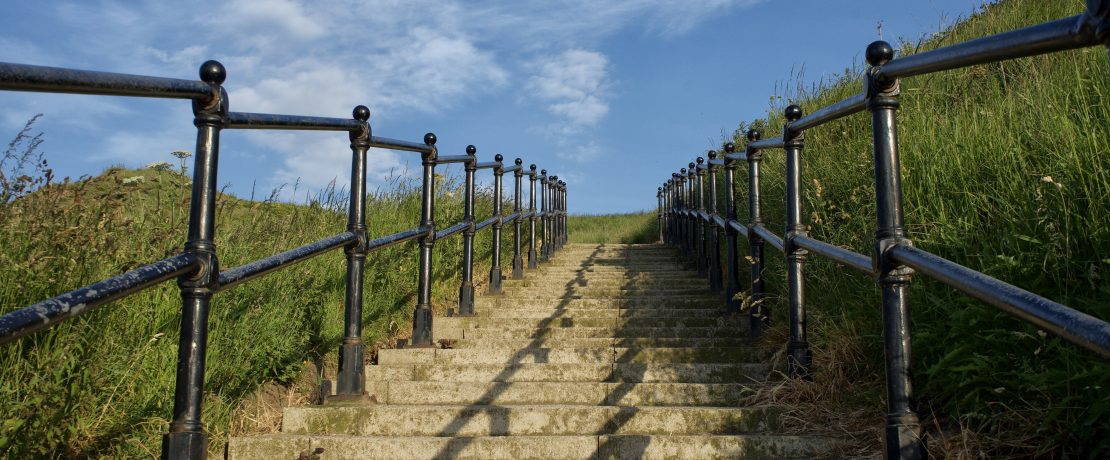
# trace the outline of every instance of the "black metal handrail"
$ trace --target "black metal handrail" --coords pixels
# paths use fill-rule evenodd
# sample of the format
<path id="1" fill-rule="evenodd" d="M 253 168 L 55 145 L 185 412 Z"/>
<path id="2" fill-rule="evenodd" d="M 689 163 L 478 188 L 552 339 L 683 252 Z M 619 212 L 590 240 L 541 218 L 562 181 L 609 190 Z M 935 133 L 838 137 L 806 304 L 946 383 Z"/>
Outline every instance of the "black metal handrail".
<path id="1" fill-rule="evenodd" d="M 466 155 L 438 157 L 435 134 L 427 133 L 421 143 L 372 136 L 368 107 L 356 106 L 351 119 L 235 112 L 229 111 L 229 97 L 222 85 L 227 75 L 223 64 L 210 60 L 201 65 L 199 81 L 5 63 L 0 63 L 0 90 L 191 99 L 197 133 L 187 240 L 182 253 L 0 316 L 0 345 L 176 277 L 181 293 L 183 306 L 172 423 L 163 440 L 162 458 L 204 459 L 208 441 L 201 424 L 209 305 L 213 294 L 341 247 L 347 255 L 344 339 L 339 351 L 338 397 L 364 396 L 364 345 L 362 339 L 362 293 L 364 262 L 369 253 L 409 241 L 419 241 L 420 257 L 412 346 L 432 346 L 431 278 L 434 241 L 460 233 L 464 235 L 463 270 L 459 313 L 473 315 L 473 238 L 478 230 L 493 226 L 491 292 L 500 292 L 500 227 L 505 220 L 515 223 L 513 278 L 523 278 L 521 222 L 527 218 L 530 222 L 528 268 L 537 268 L 535 220 L 542 220 L 542 259 L 548 259 L 565 240 L 565 184 L 532 165 L 526 173 L 519 158 L 510 168 L 503 168 L 501 154 L 491 163 L 477 163 L 475 146 L 467 146 Z M 220 272 L 214 238 L 217 166 L 221 131 L 232 129 L 347 131 L 352 152 L 351 183 L 347 229 L 342 233 Z M 366 190 L 367 156 L 371 147 L 420 153 L 423 167 L 421 219 L 418 227 L 369 240 L 366 225 Z M 437 231 L 434 218 L 436 164 L 465 163 L 464 221 Z M 495 169 L 494 216 L 474 225 L 475 170 L 482 168 Z M 515 179 L 514 211 L 507 219 L 502 217 L 501 174 L 513 171 Z M 521 209 L 521 178 L 527 174 L 531 183 L 528 211 Z M 536 179 L 542 183 L 541 212 L 536 213 Z"/>
<path id="2" fill-rule="evenodd" d="M 797 105 L 787 106 L 781 137 L 761 140 L 759 131 L 748 130 L 746 152 L 736 152 L 732 143 L 726 144 L 723 162 L 711 150 L 707 167 L 702 157 L 676 172 L 657 190 L 660 239 L 692 255 L 700 273 L 708 275 L 712 289 L 726 292 L 726 311 L 738 312 L 740 285 L 736 235 L 746 235 L 749 245 L 751 309 L 751 338 L 759 338 L 769 316 L 762 302 L 764 295 L 763 244 L 768 243 L 786 255 L 790 337 L 787 344 L 788 373 L 808 378 L 811 362 L 807 338 L 803 269 L 811 252 L 876 278 L 880 288 L 883 314 L 887 397 L 885 444 L 886 458 L 923 458 L 920 421 L 911 408 L 910 333 L 906 292 L 913 272 L 933 278 L 1106 359 L 1110 359 L 1110 323 L 1091 316 L 912 246 L 904 225 L 895 121 L 900 97 L 899 78 L 1015 58 L 1103 44 L 1110 48 L 1110 0 L 1087 0 L 1087 13 L 895 59 L 893 48 L 882 40 L 868 45 L 865 56 L 871 67 L 864 77 L 864 91 L 805 115 Z M 801 155 L 806 130 L 868 109 L 872 114 L 877 228 L 873 254 L 869 257 L 808 236 L 802 217 Z M 768 149 L 784 149 L 786 220 L 784 238 L 762 226 L 760 176 L 762 152 Z M 739 160 L 748 162 L 748 222 L 738 222 L 733 173 Z M 705 226 L 707 212 L 712 222 L 720 222 L 714 191 L 717 168 L 724 168 L 726 225 Z M 725 270 L 714 257 L 720 252 L 719 239 L 722 229 L 727 236 Z M 708 172 L 710 205 L 705 209 L 705 177 Z M 724 287 L 718 280 L 724 275 Z"/>

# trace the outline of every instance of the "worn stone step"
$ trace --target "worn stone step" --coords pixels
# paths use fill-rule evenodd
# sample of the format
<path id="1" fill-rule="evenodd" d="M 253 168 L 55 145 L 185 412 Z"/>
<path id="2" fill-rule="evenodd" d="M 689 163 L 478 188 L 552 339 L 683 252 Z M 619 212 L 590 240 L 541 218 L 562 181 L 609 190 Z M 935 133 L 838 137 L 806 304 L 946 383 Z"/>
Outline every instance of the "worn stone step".
<path id="1" fill-rule="evenodd" d="M 512 308 L 532 309 L 537 308 L 549 308 L 553 309 L 564 308 L 626 308 L 631 309 L 643 307 L 650 308 L 697 308 L 701 309 L 719 307 L 723 304 L 723 296 L 673 296 L 661 297 L 643 296 L 619 298 L 520 298 L 500 296 L 484 296 L 475 300 L 475 307 Z"/>
<path id="2" fill-rule="evenodd" d="M 541 318 L 504 318 L 476 317 L 464 319 L 464 327 L 473 328 L 503 328 L 526 327 L 539 328 L 562 327 L 712 327 L 729 326 L 740 327 L 747 318 L 718 316 L 714 317 L 643 317 L 619 318 L 615 317 L 603 318 L 580 318 L 564 316 Z"/>
<path id="3" fill-rule="evenodd" d="M 486 308 L 476 311 L 477 317 L 490 318 L 526 318 L 530 319 L 547 318 L 709 318 L 725 316 L 721 308 L 649 308 L 645 307 L 629 308 L 609 308 L 605 309 L 593 308 L 561 308 L 555 309 L 549 308 Z M 738 315 L 743 318 L 747 318 L 747 315 Z"/>
<path id="4" fill-rule="evenodd" d="M 232 437 L 228 444 L 228 458 L 234 460 L 296 459 L 302 454 L 322 449 L 320 458 L 326 460 L 444 459 L 471 460 L 485 460 L 548 459 L 552 460 L 713 459 L 765 459 L 810 458 L 828 450 L 834 442 L 828 438 L 778 435 L 747 434 L 741 435 L 590 435 L 568 436 L 494 436 L 460 437 L 410 436 L 386 437 L 335 435 L 297 435 L 274 434 L 250 437 Z"/>
<path id="5" fill-rule="evenodd" d="M 613 364 L 489 364 L 482 365 L 461 364 L 366 365 L 365 373 L 367 382 L 386 381 L 496 382 L 660 382 L 683 383 L 750 383 L 766 380 L 771 367 L 765 363 L 670 364 L 652 363 L 617 363 Z"/>
<path id="6" fill-rule="evenodd" d="M 589 338 L 596 337 L 615 338 L 743 338 L 748 332 L 747 328 L 733 327 L 585 327 L 565 328 L 558 327 L 554 328 L 496 328 L 462 329 L 462 339 L 503 338 Z"/>
<path id="7" fill-rule="evenodd" d="M 678 406 L 670 407 L 627 407 L 605 406 L 540 405 L 498 406 L 488 405 L 372 405 L 368 406 L 320 407 L 286 407 L 283 412 L 282 432 L 292 434 L 331 434 L 393 436 L 508 436 L 622 434 L 651 435 L 682 435 L 710 433 L 731 434 L 762 432 L 781 428 L 780 410 L 767 406 L 736 408 Z"/>
<path id="8" fill-rule="evenodd" d="M 501 348 L 481 349 L 438 349 L 434 348 L 386 349 L 378 351 L 378 365 L 427 364 L 439 363 L 452 364 L 479 364 L 568 363 L 572 364 L 615 363 L 729 363 L 752 362 L 766 358 L 773 351 L 766 347 L 728 347 L 706 348 L 683 347 L 660 348 L 627 348 L 617 347 L 595 348 L 542 348 L 531 347 L 518 349 Z"/>
<path id="9" fill-rule="evenodd" d="M 574 287 L 579 288 L 583 287 L 598 288 L 650 288 L 658 289 L 663 288 L 686 288 L 691 287 L 708 288 L 708 282 L 705 278 L 697 277 L 673 277 L 652 279 L 648 278 L 623 278 L 608 278 L 579 280 L 569 279 L 564 282 L 552 279 L 546 280 L 525 279 L 519 280 L 507 279 L 502 283 L 505 288 L 541 288 L 550 289 Z"/>
<path id="10" fill-rule="evenodd" d="M 453 348 L 459 349 L 468 348 L 505 348 L 516 349 L 532 347 L 557 348 L 631 347 L 654 347 L 658 348 L 679 347 L 740 347 L 750 345 L 749 340 L 738 338 L 581 338 L 559 339 L 462 339 L 454 340 L 449 344 Z"/>
<path id="11" fill-rule="evenodd" d="M 655 298 L 680 297 L 715 297 L 720 296 L 720 292 L 712 291 L 706 286 L 640 287 L 570 286 L 572 287 L 508 287 L 503 289 L 503 296 L 509 298 L 617 298 L 647 296 Z"/>
<path id="12" fill-rule="evenodd" d="M 641 383 L 567 382 L 410 382 L 372 382 L 367 384 L 367 392 L 377 403 L 392 404 L 521 405 L 549 404 L 572 405 L 656 406 L 719 406 L 734 407 L 739 406 L 742 398 L 751 394 L 760 384 Z"/>

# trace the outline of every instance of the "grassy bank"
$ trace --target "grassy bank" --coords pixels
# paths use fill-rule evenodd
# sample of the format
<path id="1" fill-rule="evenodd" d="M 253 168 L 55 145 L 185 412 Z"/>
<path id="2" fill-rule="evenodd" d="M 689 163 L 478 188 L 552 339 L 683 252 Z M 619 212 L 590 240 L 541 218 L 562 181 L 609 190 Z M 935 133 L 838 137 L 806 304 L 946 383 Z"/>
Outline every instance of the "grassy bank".
<path id="1" fill-rule="evenodd" d="M 914 245 L 1104 319 L 1110 317 L 1110 158 L 1110 88 L 1106 48 L 1096 47 L 910 78 L 904 82 L 898 118 L 906 219 Z M 999 456 L 1105 457 L 1110 454 L 1110 365 L 995 309 L 919 276 L 911 289 L 915 377 L 920 410 L 933 434 L 933 453 Z M 804 160 L 805 215 L 812 236 L 869 255 L 875 226 L 869 117 L 863 113 L 806 132 Z M 881 320 L 874 280 L 852 274 L 820 258 L 814 258 L 807 271 L 812 345 L 820 363 L 816 379 L 834 380 L 881 396 L 875 385 L 882 378 Z M 1080 1 L 1007 0 L 995 4 L 923 43 L 902 43 L 898 53 L 904 55 L 1076 14 L 1084 9 Z M 769 138 L 780 134 L 785 104 L 798 103 L 807 113 L 860 92 L 860 69 L 812 87 L 800 83 L 776 99 L 766 118 L 742 122 L 733 141 L 742 146 L 742 132 L 756 126 Z M 784 228 L 783 163 L 781 152 L 764 154 L 764 216 L 768 228 Z M 767 284 L 773 289 L 786 289 L 781 264 L 774 263 Z M 855 397 L 842 390 L 825 395 L 835 398 Z M 843 354 L 846 341 L 857 352 Z M 743 189 L 736 199 L 746 201 Z"/>
<path id="2" fill-rule="evenodd" d="M 0 385 L 0 456 L 7 458 L 80 457 L 156 457 L 171 413 L 175 364 L 180 323 L 180 300 L 175 283 L 168 282 L 0 348 L 0 366 L 6 374 Z M 48 187 L 0 206 L 0 300 L 5 312 L 179 252 L 184 242 L 189 200 L 189 179 L 173 171 L 112 169 L 95 178 Z M 214 456 L 218 454 L 234 420 L 245 412 L 244 399 L 266 383 L 292 385 L 317 362 L 333 369 L 342 334 L 345 260 L 342 251 L 335 251 L 216 295 L 210 315 L 204 418 Z M 248 201 L 221 193 L 217 208 L 217 240 L 221 267 L 226 269 L 338 233 L 346 228 L 346 196 L 331 189 L 300 205 L 268 201 Z M 367 343 L 407 334 L 415 301 L 417 256 L 414 242 L 376 252 L 367 259 L 363 318 Z M 419 187 L 397 180 L 370 196 L 367 221 L 371 238 L 417 226 L 419 219 Z M 436 242 L 433 295 L 439 315 L 457 299 L 461 238 Z M 450 224 L 462 219 L 461 192 L 454 180 L 441 181 L 435 221 Z M 482 232 L 476 243 L 477 274 L 488 271 L 489 232 Z M 488 195 L 479 197 L 478 216 L 488 216 L 491 206 Z"/>
<path id="3" fill-rule="evenodd" d="M 658 241 L 658 220 L 655 212 L 641 212 L 637 213 L 601 215 L 572 215 L 568 217 L 567 228 L 569 243 L 612 243 L 635 244 L 653 243 Z"/>

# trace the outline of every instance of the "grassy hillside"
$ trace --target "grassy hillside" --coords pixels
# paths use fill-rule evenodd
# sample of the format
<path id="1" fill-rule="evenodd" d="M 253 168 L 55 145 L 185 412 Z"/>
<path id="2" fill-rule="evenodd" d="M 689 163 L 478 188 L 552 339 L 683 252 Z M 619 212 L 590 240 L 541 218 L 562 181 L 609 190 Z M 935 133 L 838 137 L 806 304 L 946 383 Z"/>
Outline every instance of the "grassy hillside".
<path id="1" fill-rule="evenodd" d="M 637 213 L 601 215 L 572 215 L 568 216 L 567 228 L 568 238 L 571 243 L 612 243 L 635 244 L 653 243 L 658 241 L 658 221 L 656 212 L 641 212 Z"/>
<path id="2" fill-rule="evenodd" d="M 156 457 L 171 412 L 179 323 L 180 298 L 175 283 L 169 282 L 0 348 L 0 366 L 6 373 L 0 384 L 0 456 L 7 458 L 73 457 Z M 5 312 L 181 251 L 184 242 L 189 200 L 189 180 L 172 171 L 112 169 L 95 178 L 46 187 L 9 203 L 0 202 L 0 304 Z M 218 452 L 237 413 L 242 413 L 245 398 L 267 382 L 291 385 L 315 361 L 333 368 L 342 333 L 345 259 L 342 251 L 336 251 L 216 295 L 211 312 L 204 417 L 214 455 Z M 223 193 L 217 203 L 217 243 L 221 267 L 229 268 L 343 231 L 346 225 L 346 197 L 327 190 L 303 205 L 242 200 Z M 396 332 L 407 335 L 415 302 L 417 251 L 412 243 L 373 253 L 366 262 L 364 319 L 366 340 L 371 344 Z M 411 183 L 397 182 L 371 195 L 367 213 L 370 236 L 379 236 L 417 226 L 419 219 L 419 188 Z M 461 237 L 437 242 L 434 293 L 438 310 L 453 306 L 457 296 Z M 447 225 L 462 219 L 461 194 L 457 184 L 447 180 L 437 201 L 436 221 Z M 489 233 L 484 231 L 477 239 L 478 279 L 488 269 Z M 479 201 L 479 216 L 488 216 L 491 206 L 487 195 Z"/>
<path id="3" fill-rule="evenodd" d="M 914 245 L 1105 319 L 1110 318 L 1110 191 L 1110 69 L 1105 48 L 1097 47 L 905 79 L 898 118 L 906 219 Z M 1102 457 L 1110 456 L 1110 365 L 986 305 L 918 275 L 911 289 L 915 376 L 921 412 L 934 432 L 933 414 L 945 431 L 931 440 L 936 453 L 964 449 L 966 455 Z M 805 216 L 813 236 L 869 255 L 875 227 L 869 116 L 863 113 L 806 132 L 804 160 Z M 807 269 L 812 340 L 821 368 L 815 378 L 858 384 L 877 399 L 882 372 L 881 316 L 874 280 L 852 274 L 818 257 Z M 923 43 L 902 43 L 899 52 L 904 55 L 1083 12 L 1082 1 L 1006 0 L 995 4 Z M 763 129 L 765 138 L 781 133 L 783 107 L 797 102 L 807 113 L 861 91 L 859 67 L 839 78 L 789 91 L 774 100 L 766 118 L 742 122 L 733 141 L 742 146 L 742 133 L 750 127 Z M 765 154 L 764 204 L 766 226 L 777 230 L 784 227 L 783 160 L 781 153 Z M 772 257 L 768 287 L 785 290 L 781 257 Z M 853 353 L 844 353 L 845 336 L 853 338 Z M 736 198 L 745 203 L 746 189 Z M 832 398 L 854 397 L 842 392 Z"/>

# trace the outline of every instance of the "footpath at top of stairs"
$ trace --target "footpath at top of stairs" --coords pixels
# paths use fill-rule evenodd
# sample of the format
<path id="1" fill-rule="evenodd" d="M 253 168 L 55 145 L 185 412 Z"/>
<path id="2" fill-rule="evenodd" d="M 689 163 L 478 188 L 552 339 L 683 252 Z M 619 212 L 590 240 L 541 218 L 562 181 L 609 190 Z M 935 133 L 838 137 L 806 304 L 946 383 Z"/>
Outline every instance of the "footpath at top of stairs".
<path id="1" fill-rule="evenodd" d="M 229 459 L 365 459 L 378 458 L 537 459 L 810 458 L 834 443 L 826 437 L 783 435 L 781 411 L 773 406 L 745 406 L 745 397 L 776 379 L 767 360 L 774 350 L 747 340 L 747 319 L 722 314 L 722 294 L 710 291 L 707 281 L 679 260 L 677 251 L 660 245 L 625 245 L 569 244 L 520 280 L 505 280 L 503 293 L 477 297 L 474 317 L 435 317 L 432 335 L 438 347 L 378 350 L 375 364 L 365 366 L 366 398 L 284 409 L 281 433 L 231 439 L 227 449 Z"/>

